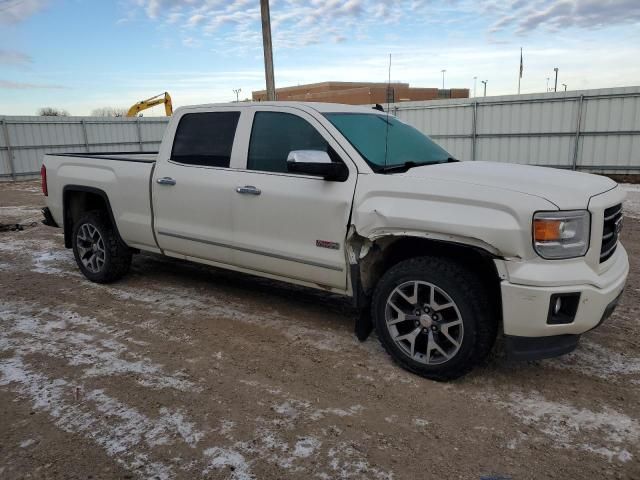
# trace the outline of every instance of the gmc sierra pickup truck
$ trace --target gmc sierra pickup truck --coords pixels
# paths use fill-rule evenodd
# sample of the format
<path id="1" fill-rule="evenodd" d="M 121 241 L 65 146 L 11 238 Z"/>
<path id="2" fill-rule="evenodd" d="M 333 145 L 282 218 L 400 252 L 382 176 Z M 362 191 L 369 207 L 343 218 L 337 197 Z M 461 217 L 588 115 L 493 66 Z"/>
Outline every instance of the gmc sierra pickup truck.
<path id="1" fill-rule="evenodd" d="M 143 250 L 351 296 L 360 313 L 355 331 L 362 341 L 374 327 L 381 343 L 399 365 L 420 375 L 440 381 L 459 377 L 486 358 L 500 333 L 508 355 L 516 359 L 538 359 L 573 351 L 581 334 L 598 326 L 611 314 L 622 292 L 628 272 L 628 257 L 618 238 L 622 223 L 623 190 L 606 177 L 539 167 L 474 161 L 459 162 L 424 134 L 387 113 L 365 107 L 315 103 L 265 102 L 196 106 L 177 109 L 170 120 L 158 153 L 46 154 L 42 168 L 43 191 L 46 198 L 45 223 L 64 228 L 65 247 L 72 248 L 80 271 L 92 282 L 112 282 L 126 274 L 134 254 Z"/>

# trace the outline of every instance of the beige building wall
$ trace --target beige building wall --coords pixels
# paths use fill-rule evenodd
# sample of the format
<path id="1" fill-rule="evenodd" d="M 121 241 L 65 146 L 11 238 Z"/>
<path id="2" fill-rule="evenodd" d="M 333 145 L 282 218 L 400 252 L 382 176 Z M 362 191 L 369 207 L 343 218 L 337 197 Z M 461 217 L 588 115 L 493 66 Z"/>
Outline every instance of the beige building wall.
<path id="1" fill-rule="evenodd" d="M 469 98 L 469 89 L 448 89 L 444 90 L 436 88 L 412 88 L 406 83 L 392 83 L 356 82 L 324 82 L 319 83 L 280 88 L 276 89 L 276 96 L 278 101 L 303 101 L 337 103 L 360 105 L 364 104 L 387 103 L 387 90 L 389 86 L 393 91 L 393 97 L 396 102 L 406 101 L 429 100 L 447 98 Z M 257 101 L 266 101 L 266 90 L 252 92 L 252 100 Z"/>

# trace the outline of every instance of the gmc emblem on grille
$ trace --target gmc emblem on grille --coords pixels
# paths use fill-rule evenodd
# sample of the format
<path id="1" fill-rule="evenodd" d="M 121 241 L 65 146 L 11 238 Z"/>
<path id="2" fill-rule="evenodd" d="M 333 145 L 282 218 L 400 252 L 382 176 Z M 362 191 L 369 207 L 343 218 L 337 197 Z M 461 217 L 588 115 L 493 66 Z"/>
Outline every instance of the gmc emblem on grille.
<path id="1" fill-rule="evenodd" d="M 618 237 L 622 229 L 623 225 L 623 217 L 621 216 L 615 223 L 615 231 L 616 237 Z"/>

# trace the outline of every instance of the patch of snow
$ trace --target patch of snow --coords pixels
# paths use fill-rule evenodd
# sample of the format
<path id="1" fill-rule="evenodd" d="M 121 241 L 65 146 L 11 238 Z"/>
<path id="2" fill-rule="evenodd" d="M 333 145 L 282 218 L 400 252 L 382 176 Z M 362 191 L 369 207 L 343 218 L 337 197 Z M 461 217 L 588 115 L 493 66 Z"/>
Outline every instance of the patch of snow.
<path id="1" fill-rule="evenodd" d="M 214 469 L 221 469 L 225 467 L 230 467 L 231 471 L 229 478 L 236 480 L 250 480 L 255 478 L 250 472 L 249 465 L 244 456 L 235 450 L 218 447 L 213 447 L 204 451 L 204 455 L 210 458 L 209 463 L 201 474 L 206 475 Z"/>
<path id="2" fill-rule="evenodd" d="M 419 418 L 415 418 L 412 422 L 414 426 L 419 427 L 424 427 L 430 424 L 431 423 L 427 420 Z"/>
<path id="3" fill-rule="evenodd" d="M 33 439 L 28 439 L 23 441 L 19 444 L 20 448 L 26 448 L 32 445 L 37 442 Z"/>
<path id="4" fill-rule="evenodd" d="M 32 258 L 33 268 L 30 270 L 37 273 L 54 274 L 66 274 L 71 273 L 51 265 L 59 262 L 69 266 L 72 261 L 75 266 L 75 261 L 70 250 L 46 250 L 44 251 L 37 251 L 32 253 Z"/>
<path id="5" fill-rule="evenodd" d="M 46 412 L 54 421 L 55 425 L 66 432 L 80 434 L 101 446 L 110 456 L 114 456 L 127 468 L 134 469 L 139 466 L 144 476 L 158 478 L 162 480 L 173 478 L 172 468 L 160 462 L 150 462 L 146 455 L 138 451 L 143 445 L 174 444 L 177 437 L 185 439 L 181 434 L 181 429 L 175 423 L 171 413 L 163 415 L 154 420 L 134 409 L 105 394 L 103 390 L 92 390 L 85 394 L 82 402 L 74 402 L 71 395 L 67 394 L 74 386 L 70 381 L 63 378 L 52 379 L 31 369 L 20 356 L 0 359 L 0 386 L 7 386 L 17 394 L 30 400 L 34 409 Z"/>
<path id="6" fill-rule="evenodd" d="M 156 389 L 171 388 L 182 391 L 200 391 L 201 387 L 197 386 L 180 372 L 172 374 L 164 373 L 162 366 L 129 350 L 126 345 L 113 338 L 97 339 L 98 335 L 112 335 L 112 329 L 93 318 L 80 316 L 76 312 L 41 309 L 37 306 L 6 304 L 0 312 L 2 327 L 0 338 L 5 339 L 0 345 L 9 344 L 14 351 L 23 356 L 35 353 L 43 353 L 65 360 L 71 366 L 86 366 L 82 373 L 86 377 L 124 375 L 133 375 L 139 384 Z M 88 330 L 86 334 L 78 329 Z"/>
<path id="7" fill-rule="evenodd" d="M 595 412 L 588 409 L 546 400 L 542 395 L 535 393 L 526 396 L 520 393 L 511 393 L 508 401 L 495 400 L 498 404 L 504 406 L 517 418 L 526 424 L 534 426 L 553 440 L 560 447 L 580 449 L 600 454 L 609 458 L 615 458 L 624 462 L 630 460 L 631 456 L 626 447 L 637 442 L 640 438 L 640 424 L 635 419 L 607 407 L 600 412 Z"/>
<path id="8" fill-rule="evenodd" d="M 331 474 L 324 477 L 333 479 L 337 478 L 347 480 L 353 478 L 362 478 L 382 480 L 392 480 L 394 476 L 392 472 L 387 472 L 371 465 L 350 443 L 340 442 L 337 447 L 333 447 L 329 450 L 328 455 L 331 459 L 330 466 L 332 470 Z"/>
<path id="9" fill-rule="evenodd" d="M 306 458 L 310 456 L 320 448 L 321 442 L 317 438 L 313 437 L 306 437 L 297 441 L 294 447 L 293 455 L 297 457 Z"/>
<path id="10" fill-rule="evenodd" d="M 42 216 L 40 209 L 29 206 L 5 206 L 0 208 L 0 223 L 23 223 L 40 219 Z"/>
<path id="11" fill-rule="evenodd" d="M 567 369 L 591 376 L 609 380 L 629 381 L 629 376 L 640 376 L 640 358 L 624 355 L 588 340 L 583 340 L 575 351 L 561 359 L 545 360 L 546 364 L 554 368 L 563 369 Z"/>
<path id="12" fill-rule="evenodd" d="M 72 251 L 60 247 L 50 240 L 38 240 L 14 238 L 8 238 L 7 241 L 0 242 L 0 252 L 16 253 L 29 256 L 32 264 L 31 271 L 38 273 L 57 275 L 66 275 L 81 276 L 78 272 L 59 268 L 63 266 L 68 268 L 76 266 Z"/>

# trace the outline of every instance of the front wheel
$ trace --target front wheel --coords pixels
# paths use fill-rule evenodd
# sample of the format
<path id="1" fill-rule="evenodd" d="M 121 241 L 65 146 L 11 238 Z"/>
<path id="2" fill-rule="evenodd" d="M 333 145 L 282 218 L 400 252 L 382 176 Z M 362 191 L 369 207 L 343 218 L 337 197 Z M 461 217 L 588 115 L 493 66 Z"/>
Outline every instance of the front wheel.
<path id="1" fill-rule="evenodd" d="M 128 272 L 131 263 L 132 255 L 131 250 L 120 240 L 114 227 L 102 212 L 94 211 L 86 214 L 79 219 L 73 227 L 72 242 L 74 256 L 78 266 L 86 278 L 97 283 L 108 283 L 118 280 Z"/>
<path id="2" fill-rule="evenodd" d="M 373 298 L 373 318 L 380 341 L 387 351 L 400 366 L 416 374 L 435 380 L 450 380 L 462 376 L 483 360 L 492 348 L 497 332 L 497 318 L 486 289 L 475 275 L 454 261 L 432 257 L 418 257 L 398 263 L 385 273 L 378 283 Z"/>

